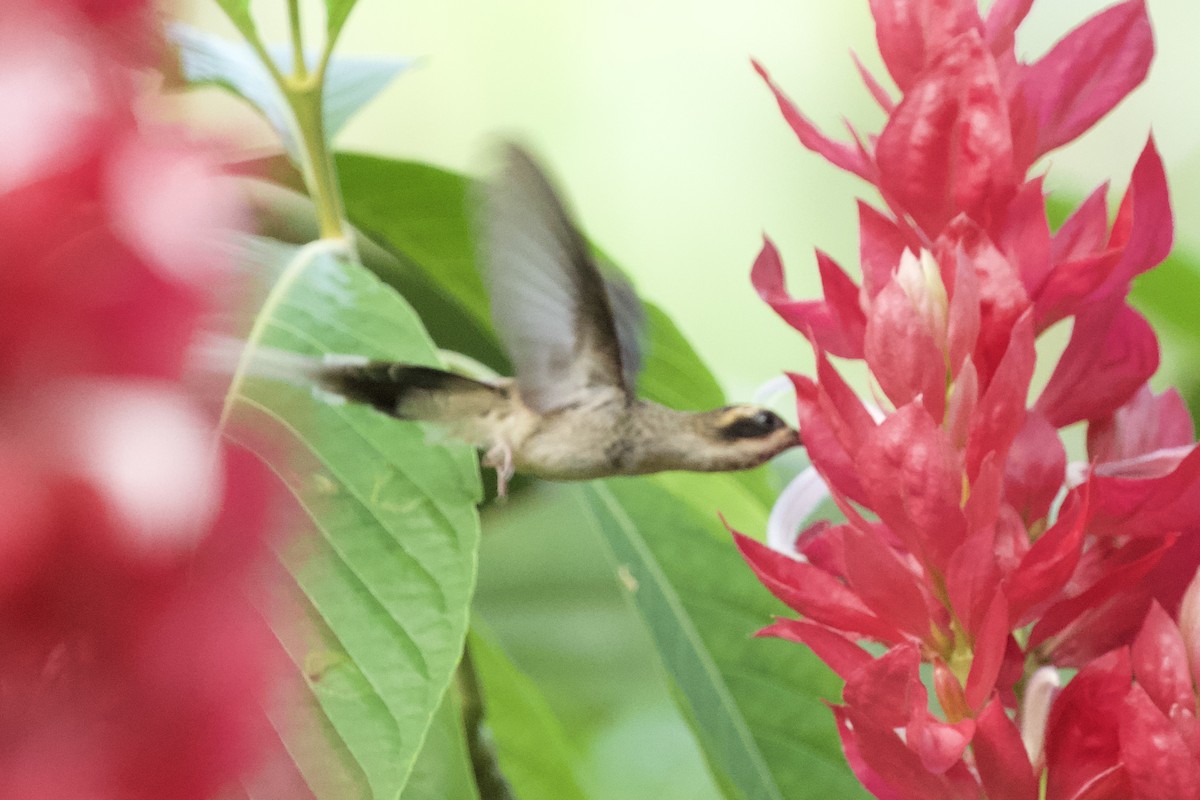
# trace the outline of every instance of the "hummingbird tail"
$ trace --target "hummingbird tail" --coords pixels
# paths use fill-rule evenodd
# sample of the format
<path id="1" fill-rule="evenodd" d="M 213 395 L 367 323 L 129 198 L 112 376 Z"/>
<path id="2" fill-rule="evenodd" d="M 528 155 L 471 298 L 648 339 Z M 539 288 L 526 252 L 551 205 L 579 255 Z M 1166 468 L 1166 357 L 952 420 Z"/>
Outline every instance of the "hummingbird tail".
<path id="1" fill-rule="evenodd" d="M 510 402 L 508 392 L 501 387 L 435 368 L 387 361 L 346 361 L 345 363 L 327 362 L 317 371 L 316 380 L 321 389 L 351 401 L 370 405 L 382 412 L 401 419 L 418 420 L 453 424 L 467 422 L 484 416 Z"/>
<path id="2" fill-rule="evenodd" d="M 190 355 L 193 366 L 204 372 L 226 376 L 248 375 L 311 389 L 328 402 L 353 402 L 369 405 L 384 413 L 401 419 L 443 423 L 460 437 L 478 445 L 488 442 L 486 420 L 493 413 L 507 410 L 513 401 L 506 386 L 470 378 L 435 368 L 395 362 L 372 360 L 360 356 L 332 354 L 321 356 L 305 355 L 260 345 L 248 349 L 245 341 L 213 333 L 202 338 L 193 345 Z"/>
<path id="3" fill-rule="evenodd" d="M 226 376 L 246 375 L 303 386 L 312 386 L 324 363 L 321 357 L 300 354 L 261 345 L 249 346 L 244 340 L 221 334 L 210 333 L 200 336 L 192 345 L 189 352 L 190 366 L 204 373 Z"/>

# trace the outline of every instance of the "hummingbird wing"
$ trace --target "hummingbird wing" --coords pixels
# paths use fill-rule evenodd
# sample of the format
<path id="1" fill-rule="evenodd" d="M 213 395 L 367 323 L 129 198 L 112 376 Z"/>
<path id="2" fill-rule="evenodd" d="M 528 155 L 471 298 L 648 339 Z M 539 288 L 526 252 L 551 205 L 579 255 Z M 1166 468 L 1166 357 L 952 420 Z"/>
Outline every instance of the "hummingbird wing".
<path id="1" fill-rule="evenodd" d="M 533 408 L 543 412 L 587 402 L 606 392 L 618 392 L 632 399 L 640 357 L 637 340 L 642 318 L 642 307 L 628 282 L 604 279 L 583 238 L 547 177 L 528 153 L 516 145 L 507 146 L 500 175 L 485 187 L 483 199 L 483 231 L 481 259 L 484 280 L 489 290 L 493 323 L 513 362 L 522 399 Z"/>

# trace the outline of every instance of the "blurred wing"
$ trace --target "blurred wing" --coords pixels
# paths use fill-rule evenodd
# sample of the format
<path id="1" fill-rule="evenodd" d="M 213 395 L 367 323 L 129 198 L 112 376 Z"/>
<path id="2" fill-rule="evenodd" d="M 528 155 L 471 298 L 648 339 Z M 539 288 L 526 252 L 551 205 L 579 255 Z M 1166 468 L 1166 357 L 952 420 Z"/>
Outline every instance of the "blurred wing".
<path id="1" fill-rule="evenodd" d="M 601 273 L 613 318 L 618 345 L 620 352 L 624 383 L 630 393 L 636 388 L 636 380 L 642 365 L 641 340 L 645 325 L 645 310 L 631 284 L 605 261 Z"/>
<path id="2" fill-rule="evenodd" d="M 630 286 L 605 283 L 584 242 L 543 172 L 526 152 L 511 144 L 505 152 L 503 168 L 498 177 L 485 187 L 482 218 L 483 230 L 481 260 L 495 327 L 516 368 L 516 378 L 523 400 L 536 410 L 546 411 L 586 402 L 607 388 L 632 398 L 638 359 L 636 344 L 640 305 Z"/>

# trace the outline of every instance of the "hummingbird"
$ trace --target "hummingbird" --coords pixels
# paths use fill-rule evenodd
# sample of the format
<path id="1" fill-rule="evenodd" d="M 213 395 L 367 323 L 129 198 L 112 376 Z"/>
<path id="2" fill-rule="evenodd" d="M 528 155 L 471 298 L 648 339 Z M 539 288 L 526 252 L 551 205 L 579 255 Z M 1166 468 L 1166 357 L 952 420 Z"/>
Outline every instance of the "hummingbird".
<path id="1" fill-rule="evenodd" d="M 479 200 L 481 274 L 488 292 L 494 327 L 515 368 L 515 377 L 485 380 L 427 366 L 339 355 L 312 362 L 305 377 L 327 394 L 368 405 L 395 418 L 435 423 L 452 436 L 483 451 L 483 465 L 496 469 L 498 494 L 504 497 L 508 482 L 516 471 L 546 479 L 568 481 L 675 470 L 710 472 L 750 469 L 801 443 L 797 432 L 767 407 L 739 404 L 701 412 L 677 410 L 637 396 L 635 386 L 641 360 L 638 338 L 644 318 L 638 298 L 628 283 L 613 274 L 603 274 L 565 204 L 543 170 L 523 147 L 506 144 L 497 177 L 480 185 Z"/>

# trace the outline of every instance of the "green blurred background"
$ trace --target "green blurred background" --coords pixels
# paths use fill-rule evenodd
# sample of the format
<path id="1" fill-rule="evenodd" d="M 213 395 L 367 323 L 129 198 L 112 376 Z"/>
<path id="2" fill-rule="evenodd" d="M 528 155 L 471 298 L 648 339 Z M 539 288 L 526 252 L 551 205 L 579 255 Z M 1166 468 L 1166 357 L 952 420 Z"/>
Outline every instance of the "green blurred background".
<path id="1" fill-rule="evenodd" d="M 841 135 L 843 116 L 862 130 L 877 130 L 882 117 L 860 83 L 848 53 L 852 49 L 882 78 L 866 0 L 834 3 L 815 0 L 652 0 L 507 0 L 359 0 L 338 47 L 340 53 L 401 55 L 422 60 L 345 128 L 339 146 L 477 172 L 486 166 L 488 145 L 501 135 L 518 137 L 532 145 L 557 172 L 588 232 L 634 275 L 640 292 L 668 311 L 733 395 L 743 395 L 782 368 L 802 369 L 812 361 L 805 345 L 760 305 L 746 278 L 764 230 L 780 245 L 797 295 L 817 291 L 811 248 L 819 245 L 853 271 L 856 242 L 854 198 L 864 190 L 860 181 L 841 173 L 800 146 L 748 62 L 751 55 L 763 63 L 803 110 L 833 135 Z M 1104 179 L 1121 188 L 1152 127 L 1171 178 L 1181 245 L 1194 250 L 1200 243 L 1191 220 L 1200 219 L 1200 67 L 1194 55 L 1200 27 L 1200 7 L 1188 0 L 1148 0 L 1158 51 L 1147 82 L 1093 131 L 1045 161 L 1050 191 L 1081 196 Z M 1040 0 L 1023 27 L 1017 47 L 1029 59 L 1043 53 L 1059 36 L 1110 3 L 1104 0 Z M 267 143 L 272 135 L 235 101 L 212 92 L 213 125 L 241 138 L 249 126 Z M 235 36 L 211 0 L 191 0 L 182 14 L 203 26 Z M 251 5 L 271 38 L 283 40 L 284 1 L 258 0 Z M 306 0 L 304 7 L 316 41 L 323 4 Z"/>
<path id="2" fill-rule="evenodd" d="M 672 316 L 733 397 L 742 398 L 783 369 L 808 371 L 812 351 L 758 301 L 746 277 L 765 230 L 780 246 L 797 296 L 818 294 L 812 247 L 827 250 L 853 273 L 857 251 L 855 201 L 865 188 L 799 146 L 748 60 L 760 60 L 803 110 L 833 135 L 841 135 L 843 116 L 863 131 L 878 130 L 882 117 L 860 83 L 848 53 L 852 49 L 882 78 L 866 1 L 750 0 L 745 2 L 596 0 L 359 0 L 339 45 L 339 53 L 417 57 L 421 64 L 403 75 L 344 130 L 339 148 L 419 160 L 473 173 L 486 168 L 488 147 L 499 136 L 515 136 L 532 146 L 555 170 L 587 232 L 632 275 L 640 291 Z M 717 796 L 691 737 L 669 701 L 668 689 L 639 621 L 626 604 L 598 538 L 579 532 L 578 510 L 564 494 L 544 485 L 485 517 L 478 610 L 520 666 L 535 678 L 561 717 L 586 766 L 594 798 L 679 800 Z M 1065 200 L 1077 199 L 1105 179 L 1121 190 L 1151 128 L 1171 179 L 1179 251 L 1200 251 L 1194 220 L 1200 219 L 1200 64 L 1194 54 L 1200 27 L 1200 7 L 1189 0 L 1147 0 L 1158 51 L 1147 83 L 1085 137 L 1046 160 L 1047 187 Z M 1040 0 L 1022 30 L 1017 49 L 1028 60 L 1040 55 L 1062 34 L 1109 4 L 1103 0 Z M 199 93 L 194 116 L 206 129 L 242 142 L 274 143 L 272 133 L 241 103 L 215 90 Z M 1173 328 L 1163 328 L 1165 356 L 1159 384 L 1193 381 L 1195 324 L 1190 324 L 1191 296 L 1181 296 Z M 178 7 L 178 15 L 201 27 L 237 36 L 211 0 L 193 0 Z M 284 39 L 284 0 L 256 0 L 253 9 L 271 40 Z M 321 27 L 322 2 L 303 3 L 314 42 Z M 1044 344 L 1049 351 L 1065 340 L 1065 327 Z"/>

